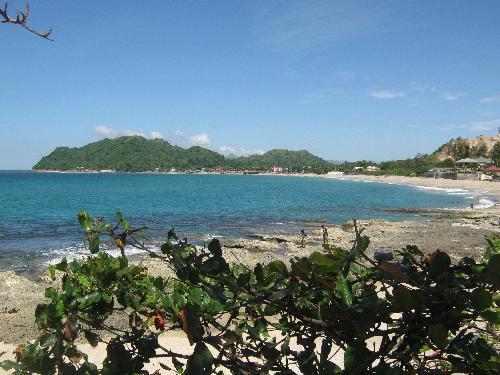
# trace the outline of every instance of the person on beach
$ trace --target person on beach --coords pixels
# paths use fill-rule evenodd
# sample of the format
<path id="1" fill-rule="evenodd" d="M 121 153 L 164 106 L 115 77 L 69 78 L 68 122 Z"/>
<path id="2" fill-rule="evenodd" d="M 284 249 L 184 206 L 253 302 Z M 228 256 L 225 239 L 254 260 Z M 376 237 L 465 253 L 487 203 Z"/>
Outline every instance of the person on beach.
<path id="1" fill-rule="evenodd" d="M 323 245 L 328 245 L 328 233 L 327 229 L 325 225 L 321 225 L 323 241 Z"/>
<path id="2" fill-rule="evenodd" d="M 304 229 L 302 229 L 300 234 L 301 240 L 300 248 L 301 246 L 301 248 L 305 248 L 305 239 L 307 236 L 307 235 Z"/>

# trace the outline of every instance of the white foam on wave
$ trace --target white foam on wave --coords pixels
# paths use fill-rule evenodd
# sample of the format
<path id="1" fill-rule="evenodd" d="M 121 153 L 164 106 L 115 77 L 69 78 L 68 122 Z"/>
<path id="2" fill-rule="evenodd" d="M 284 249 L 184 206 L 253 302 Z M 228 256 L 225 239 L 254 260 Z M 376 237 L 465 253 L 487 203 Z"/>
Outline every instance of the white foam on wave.
<path id="1" fill-rule="evenodd" d="M 80 260 L 85 258 L 91 255 L 88 249 L 82 245 L 71 245 L 63 248 L 50 250 L 42 254 L 51 258 L 44 263 L 47 265 L 53 265 L 61 262 L 64 257 L 70 262 L 74 260 Z M 124 252 L 128 255 L 126 256 L 145 254 L 147 250 L 144 250 L 132 247 L 128 247 Z M 103 251 L 114 257 L 117 257 L 121 255 L 120 250 L 116 248 L 110 249 L 103 248 L 102 251 Z M 148 245 L 150 246 L 145 246 L 150 250 L 158 250 L 157 246 Z"/>
<path id="2" fill-rule="evenodd" d="M 211 234 L 206 234 L 204 235 L 203 235 L 202 239 L 205 241 L 209 241 L 213 239 L 222 238 L 224 238 L 225 237 L 221 235 Z"/>
<path id="3" fill-rule="evenodd" d="M 477 201 L 472 205 L 476 209 L 487 209 L 496 206 L 497 202 L 491 198 L 487 198 L 483 195 L 487 192 L 482 192 L 472 191 L 464 189 L 454 188 L 443 188 L 435 187 L 419 186 L 415 186 L 419 189 L 424 190 L 439 191 L 444 192 L 450 195 L 457 195 L 464 196 L 464 199 L 474 199 Z"/>
<path id="4" fill-rule="evenodd" d="M 444 192 L 453 195 L 462 195 L 471 194 L 471 191 L 465 189 L 453 188 L 449 188 L 431 187 L 427 186 L 415 185 L 416 188 L 420 190 L 427 190 Z"/>
<path id="5" fill-rule="evenodd" d="M 494 207 L 496 204 L 497 203 L 493 201 L 485 198 L 480 198 L 478 203 L 474 204 L 474 208 L 479 209 L 486 209 Z"/>

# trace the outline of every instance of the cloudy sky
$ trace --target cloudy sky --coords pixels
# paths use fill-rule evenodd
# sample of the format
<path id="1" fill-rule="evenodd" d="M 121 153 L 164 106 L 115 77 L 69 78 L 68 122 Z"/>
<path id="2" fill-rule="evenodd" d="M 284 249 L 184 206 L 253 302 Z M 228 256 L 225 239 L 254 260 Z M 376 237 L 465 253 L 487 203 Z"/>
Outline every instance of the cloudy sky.
<path id="1" fill-rule="evenodd" d="M 84 1 L 40 0 L 31 2 L 31 23 L 38 28 L 53 27 L 54 42 L 43 40 L 19 28 L 0 24 L 0 169 L 27 169 L 56 146 L 78 146 L 107 137 L 136 134 L 151 138 L 162 138 L 182 146 L 199 145 L 225 153 L 246 154 L 266 151 L 272 148 L 306 149 L 327 159 L 344 160 L 370 159 L 381 160 L 410 157 L 419 152 L 430 152 L 452 137 L 496 133 L 500 120 L 500 1 L 425 1 L 204 1 Z M 10 1 L 12 9 L 24 2 Z"/>

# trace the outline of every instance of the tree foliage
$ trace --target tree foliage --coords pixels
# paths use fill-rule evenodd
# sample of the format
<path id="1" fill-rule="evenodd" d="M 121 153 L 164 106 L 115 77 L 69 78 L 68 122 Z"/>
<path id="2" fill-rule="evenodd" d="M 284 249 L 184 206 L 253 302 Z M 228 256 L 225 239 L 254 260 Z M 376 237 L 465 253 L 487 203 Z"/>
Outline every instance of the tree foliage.
<path id="1" fill-rule="evenodd" d="M 489 155 L 492 160 L 494 161 L 495 165 L 500 166 L 500 142 L 496 142 L 493 146 L 491 150 Z"/>
<path id="2" fill-rule="evenodd" d="M 195 146 L 186 149 L 178 146 L 172 145 L 163 139 L 146 139 L 140 136 L 127 136 L 114 139 L 106 139 L 77 148 L 59 147 L 39 161 L 32 169 L 39 170 L 71 170 L 82 169 L 97 170 L 110 169 L 129 172 L 150 171 L 168 171 L 172 168 L 181 170 L 222 167 L 232 170 L 251 170 L 266 171 L 277 165 L 292 171 L 307 171 L 321 173 L 332 169 L 332 165 L 324 160 L 305 151 L 272 150 L 262 155 L 230 159 L 209 149 Z"/>
<path id="3" fill-rule="evenodd" d="M 223 368 L 235 374 L 404 374 L 445 374 L 452 373 L 495 374 L 499 364 L 498 336 L 491 328 L 499 325 L 500 237 L 492 238 L 482 260 L 464 258 L 454 265 L 446 253 L 438 251 L 426 256 L 416 246 L 408 246 L 397 253 L 399 262 L 386 260 L 377 262 L 365 255 L 370 241 L 354 223 L 356 237 L 352 248 L 348 250 L 329 245 L 304 257 L 296 257 L 288 264 L 276 260 L 250 268 L 240 264 L 229 264 L 224 258 L 220 242 L 214 239 L 203 249 L 179 240 L 172 229 L 159 252 L 149 251 L 150 255 L 168 263 L 175 272 L 175 277 L 150 276 L 141 266 L 130 264 L 126 256 L 126 246 L 140 246 L 139 233 L 119 212 L 115 227 L 100 220 L 92 220 L 87 212 L 77 215 L 92 253 L 86 260 L 63 261 L 49 270 L 54 279 L 57 273 L 63 275 L 60 288 L 48 288 L 45 293 L 49 301 L 36 307 L 36 321 L 42 333 L 35 341 L 17 349 L 18 362 L 4 361 L 1 367 L 19 374 L 37 373 L 90 374 L 145 374 L 144 365 L 154 357 L 163 359 L 162 368 L 189 375 L 219 373 Z M 192 354 L 186 355 L 161 346 L 158 336 L 163 332 L 174 329 L 183 330 L 193 348 Z M 93 346 L 104 339 L 107 344 L 107 354 L 101 370 L 90 362 L 75 342 L 81 336 Z M 102 235 L 110 236 L 122 253 L 121 257 L 113 257 L 99 250 Z M 112 326 L 109 318 L 118 310 L 125 313 L 130 328 L 124 331 Z M 343 366 L 334 359 L 334 353 L 343 352 Z M 97 329 L 106 329 L 111 338 L 99 336 Z"/>
<path id="4" fill-rule="evenodd" d="M 305 150 L 297 151 L 292 151 L 280 149 L 275 149 L 260 155 L 252 155 L 247 157 L 243 157 L 230 159 L 228 164 L 232 169 L 241 170 L 247 169 L 263 171 L 271 169 L 274 166 L 280 166 L 285 170 L 291 172 L 306 172 L 325 173 L 333 169 L 333 165 Z"/>

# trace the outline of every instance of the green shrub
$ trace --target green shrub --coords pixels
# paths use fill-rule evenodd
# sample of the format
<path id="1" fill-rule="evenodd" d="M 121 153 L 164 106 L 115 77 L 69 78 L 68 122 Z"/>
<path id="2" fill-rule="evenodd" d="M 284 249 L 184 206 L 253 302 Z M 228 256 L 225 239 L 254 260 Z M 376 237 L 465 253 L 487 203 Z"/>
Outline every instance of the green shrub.
<path id="1" fill-rule="evenodd" d="M 175 272 L 176 277 L 153 277 L 139 266 L 130 264 L 125 253 L 126 246 L 142 246 L 136 230 L 118 213 L 118 225 L 112 226 L 99 220 L 92 221 L 88 212 L 77 215 L 92 253 L 86 260 L 63 261 L 50 269 L 53 279 L 59 272 L 62 276 L 61 289 L 47 288 L 46 295 L 50 302 L 37 306 L 35 318 L 41 334 L 34 342 L 18 348 L 18 362 L 4 361 L 1 367 L 19 374 L 37 373 L 90 374 L 145 374 L 144 364 L 154 357 L 171 358 L 171 370 L 186 374 L 211 374 L 226 369 L 235 374 L 336 374 L 445 374 L 452 373 L 495 374 L 498 368 L 498 337 L 494 329 L 500 322 L 498 285 L 500 274 L 500 241 L 498 236 L 490 239 L 484 258 L 478 261 L 465 257 L 454 265 L 446 253 L 438 251 L 426 256 L 416 246 L 408 246 L 397 253 L 398 262 L 375 262 L 364 254 L 370 242 L 354 222 L 357 237 L 351 250 L 328 246 L 307 256 L 292 259 L 289 265 L 277 260 L 250 268 L 241 264 L 229 264 L 224 258 L 220 242 L 214 238 L 205 249 L 178 240 L 173 229 L 159 252 L 149 251 L 150 255 L 167 262 Z M 194 348 L 192 355 L 183 355 L 159 346 L 158 335 L 172 329 L 183 330 Z M 82 336 L 93 346 L 105 339 L 107 343 L 107 356 L 100 371 L 78 348 L 75 340 Z M 114 258 L 99 249 L 101 235 L 109 235 L 123 254 Z M 110 325 L 110 317 L 117 309 L 126 313 L 130 328 L 126 333 Z M 344 363 L 342 367 L 331 359 L 338 350 L 343 351 Z M 97 332 L 104 328 L 112 338 L 101 337 Z"/>

